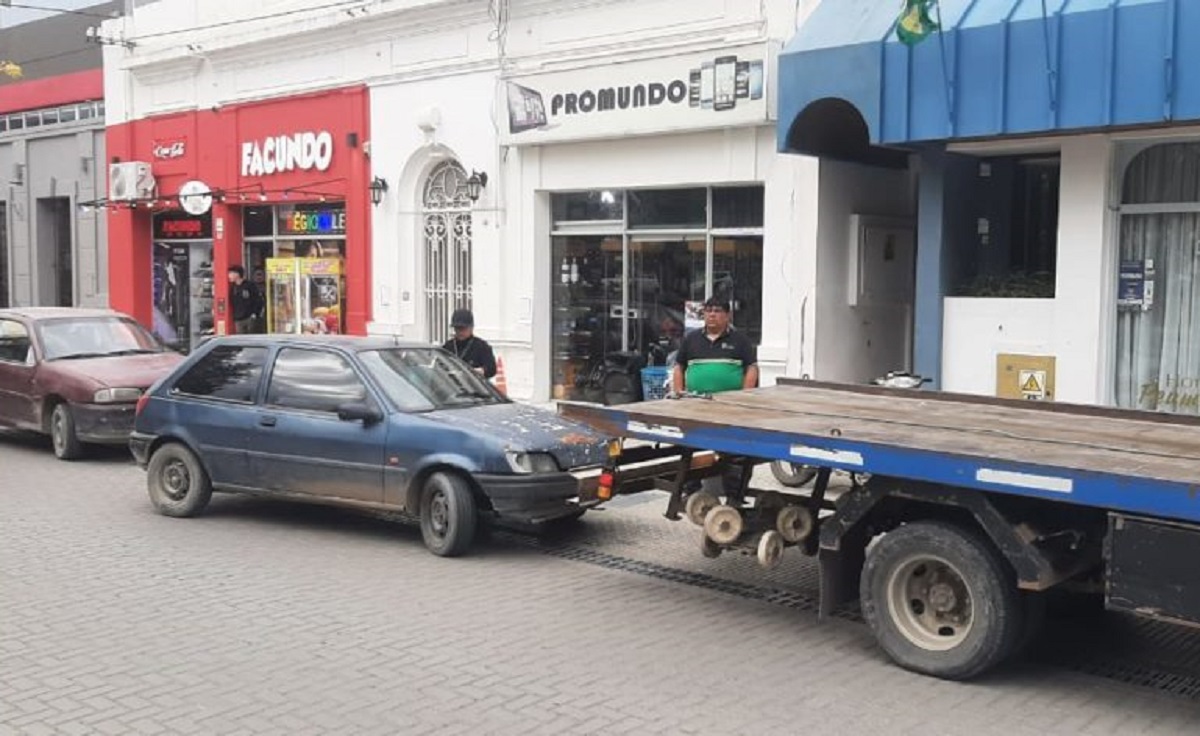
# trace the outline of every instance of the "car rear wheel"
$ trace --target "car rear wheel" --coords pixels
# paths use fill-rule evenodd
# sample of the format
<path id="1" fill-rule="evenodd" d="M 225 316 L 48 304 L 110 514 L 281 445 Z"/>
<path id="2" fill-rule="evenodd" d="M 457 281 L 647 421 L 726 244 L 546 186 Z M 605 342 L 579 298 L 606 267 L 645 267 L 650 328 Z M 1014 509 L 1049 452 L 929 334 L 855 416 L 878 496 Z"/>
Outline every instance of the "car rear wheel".
<path id="1" fill-rule="evenodd" d="M 69 405 L 65 403 L 59 403 L 53 409 L 50 421 L 50 434 L 54 453 L 57 458 L 64 460 L 72 460 L 80 458 L 84 451 L 83 445 L 78 438 L 74 418 Z"/>
<path id="2" fill-rule="evenodd" d="M 460 476 L 451 473 L 439 472 L 431 475 L 425 482 L 422 492 L 420 506 L 420 526 L 424 542 L 428 549 L 436 555 L 446 557 L 463 555 L 475 540 L 477 525 L 477 508 L 474 497 L 467 481 Z"/>
<path id="3" fill-rule="evenodd" d="M 176 443 L 170 443 L 160 447 L 152 454 L 147 469 L 147 482 L 150 499 L 159 513 L 171 517 L 190 517 L 201 513 L 209 502 L 212 492 L 210 479 L 197 457 L 188 448 Z"/>

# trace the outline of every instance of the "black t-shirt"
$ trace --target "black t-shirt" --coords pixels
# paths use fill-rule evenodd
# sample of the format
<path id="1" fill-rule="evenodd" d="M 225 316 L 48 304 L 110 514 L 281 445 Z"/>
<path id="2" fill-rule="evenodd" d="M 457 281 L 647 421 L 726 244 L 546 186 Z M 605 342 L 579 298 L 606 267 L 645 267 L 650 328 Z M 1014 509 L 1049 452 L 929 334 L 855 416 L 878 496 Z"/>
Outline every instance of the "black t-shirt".
<path id="1" fill-rule="evenodd" d="M 684 370 L 688 390 L 698 391 L 706 393 L 741 388 L 741 382 L 746 370 L 757 364 L 757 349 L 745 334 L 730 328 L 714 340 L 709 338 L 704 329 L 700 328 L 692 331 L 685 335 L 676 356 L 676 361 Z"/>
<path id="2" fill-rule="evenodd" d="M 262 311 L 263 303 L 261 292 L 256 284 L 248 280 L 244 280 L 239 284 L 230 284 L 230 299 L 234 319 L 240 321 L 257 315 Z"/>
<path id="3" fill-rule="evenodd" d="M 483 369 L 484 377 L 490 379 L 496 375 L 497 370 L 495 356 L 492 348 L 484 339 L 475 336 L 462 340 L 451 339 L 443 345 L 443 349 L 461 359 L 473 368 Z"/>

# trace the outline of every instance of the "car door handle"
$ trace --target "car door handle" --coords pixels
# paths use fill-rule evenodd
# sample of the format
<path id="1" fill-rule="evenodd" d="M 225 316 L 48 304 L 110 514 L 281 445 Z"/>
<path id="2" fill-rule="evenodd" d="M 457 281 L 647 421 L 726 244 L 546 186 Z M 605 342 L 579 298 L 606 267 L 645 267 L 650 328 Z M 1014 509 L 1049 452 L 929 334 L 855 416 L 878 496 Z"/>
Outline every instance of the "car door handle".
<path id="1" fill-rule="evenodd" d="M 260 416 L 259 421 L 259 425 L 267 427 L 272 427 L 276 426 L 277 421 L 276 417 L 272 416 Z"/>

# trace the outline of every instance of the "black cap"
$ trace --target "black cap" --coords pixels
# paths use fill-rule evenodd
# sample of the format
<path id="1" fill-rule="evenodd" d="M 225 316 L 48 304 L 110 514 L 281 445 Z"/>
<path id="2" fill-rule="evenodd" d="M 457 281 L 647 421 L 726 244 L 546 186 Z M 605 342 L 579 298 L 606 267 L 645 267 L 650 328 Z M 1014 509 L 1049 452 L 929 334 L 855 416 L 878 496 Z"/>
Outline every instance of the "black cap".
<path id="1" fill-rule="evenodd" d="M 453 312 L 451 319 L 451 327 L 474 327 L 474 320 L 472 312 L 468 309 L 458 309 Z"/>
<path id="2" fill-rule="evenodd" d="M 730 312 L 730 301 L 714 296 L 704 302 L 704 308 L 714 308 L 719 309 L 725 312 Z"/>

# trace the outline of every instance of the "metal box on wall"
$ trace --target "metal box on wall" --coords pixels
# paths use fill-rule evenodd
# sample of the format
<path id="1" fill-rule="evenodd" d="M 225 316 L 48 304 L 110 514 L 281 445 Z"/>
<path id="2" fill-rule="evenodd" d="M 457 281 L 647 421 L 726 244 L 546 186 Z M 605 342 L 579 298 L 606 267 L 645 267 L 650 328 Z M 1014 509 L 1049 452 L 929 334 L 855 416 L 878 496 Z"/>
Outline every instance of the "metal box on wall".
<path id="1" fill-rule="evenodd" d="M 1001 353 L 997 355 L 996 384 L 996 396 L 1000 398 L 1034 400 L 1053 400 L 1055 388 L 1055 374 L 1056 356 Z"/>

